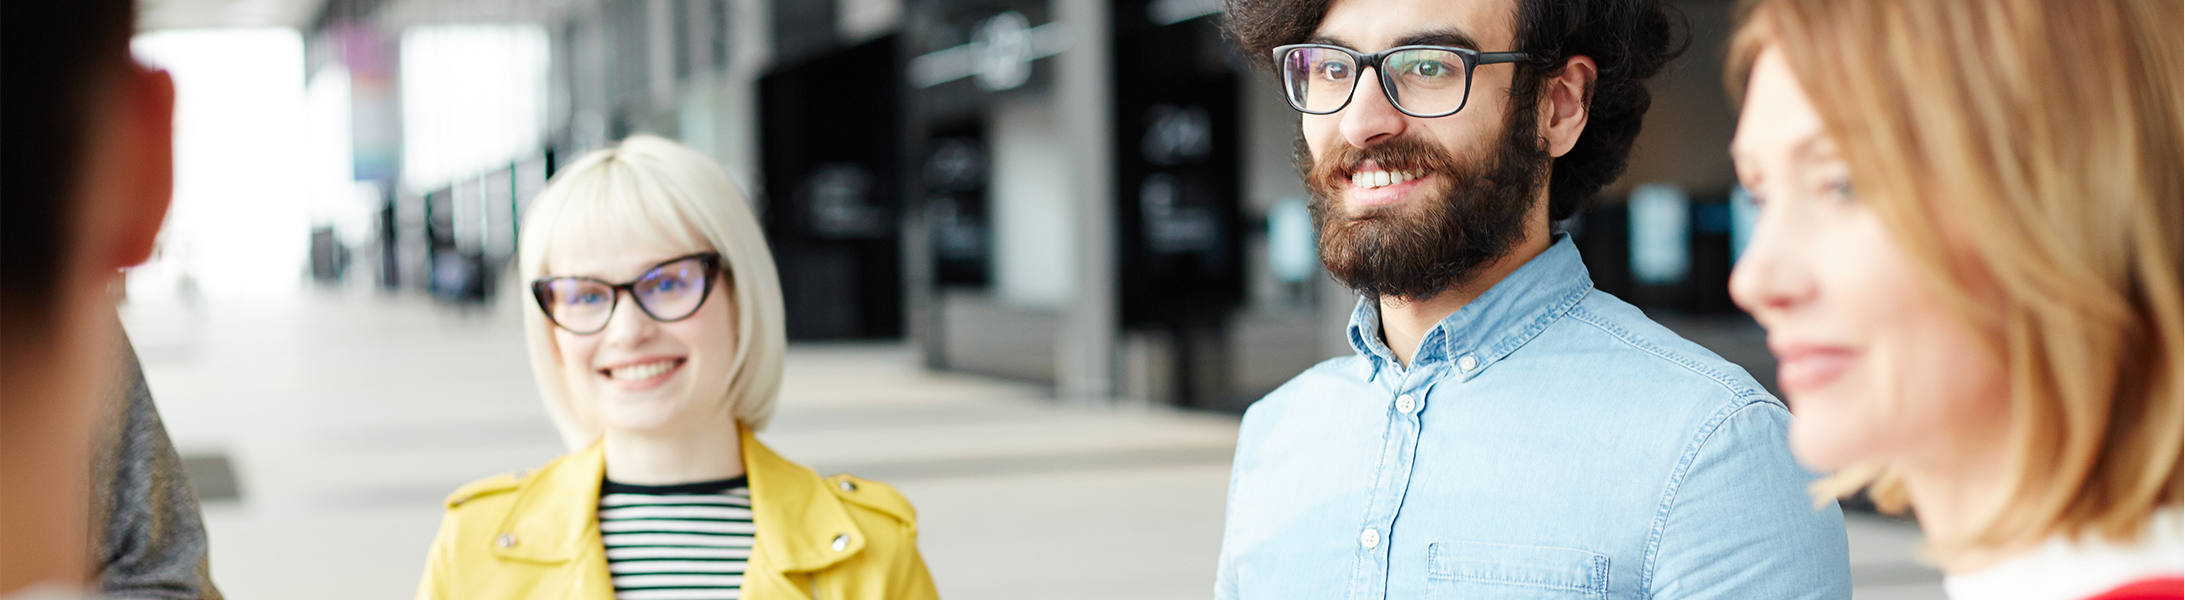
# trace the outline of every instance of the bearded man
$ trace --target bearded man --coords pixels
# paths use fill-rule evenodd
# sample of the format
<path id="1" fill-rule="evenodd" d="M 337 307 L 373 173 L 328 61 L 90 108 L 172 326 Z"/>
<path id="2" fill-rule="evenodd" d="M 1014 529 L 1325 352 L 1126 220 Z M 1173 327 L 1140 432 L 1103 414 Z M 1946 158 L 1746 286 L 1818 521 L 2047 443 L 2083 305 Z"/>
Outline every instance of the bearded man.
<path id="1" fill-rule="evenodd" d="M 1252 55 L 1270 61 L 1292 106 L 1303 113 L 1299 156 L 1329 273 L 1362 295 L 1347 332 L 1357 355 L 1322 362 L 1254 405 L 1244 419 L 1234 466 L 1217 586 L 1218 598 L 1631 598 L 1850 598 L 1848 550 L 1841 514 L 1833 504 L 1815 507 L 1805 489 L 1814 476 L 1796 465 L 1786 446 L 1787 408 L 1740 368 L 1647 319 L 1639 310 L 1593 287 L 1573 242 L 1552 227 L 1621 173 L 1651 97 L 1643 84 L 1682 49 L 1672 15 L 1656 0 L 1231 0 L 1229 32 Z"/>

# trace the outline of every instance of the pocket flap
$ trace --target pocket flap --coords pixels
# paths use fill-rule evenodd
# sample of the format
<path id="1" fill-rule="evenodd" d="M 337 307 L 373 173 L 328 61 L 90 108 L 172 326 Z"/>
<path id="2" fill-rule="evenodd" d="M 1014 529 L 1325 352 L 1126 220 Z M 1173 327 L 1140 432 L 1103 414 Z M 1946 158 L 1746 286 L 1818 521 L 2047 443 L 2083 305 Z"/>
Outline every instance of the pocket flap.
<path id="1" fill-rule="evenodd" d="M 1609 561 L 1607 556 L 1583 550 L 1552 547 L 1496 544 L 1473 542 L 1432 542 L 1428 552 L 1428 576 L 1435 578 L 1534 586 L 1604 594 L 1608 587 Z"/>

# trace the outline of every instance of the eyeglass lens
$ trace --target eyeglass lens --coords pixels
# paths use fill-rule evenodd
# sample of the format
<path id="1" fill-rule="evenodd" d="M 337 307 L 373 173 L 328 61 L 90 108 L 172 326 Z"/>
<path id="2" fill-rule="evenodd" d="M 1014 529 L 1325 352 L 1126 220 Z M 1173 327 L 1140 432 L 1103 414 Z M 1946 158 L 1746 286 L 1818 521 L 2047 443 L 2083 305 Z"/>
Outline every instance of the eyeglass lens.
<path id="1" fill-rule="evenodd" d="M 1389 90 L 1399 108 L 1414 114 L 1435 115 L 1453 112 L 1463 107 L 1468 92 L 1467 61 L 1463 55 L 1454 51 L 1434 49 L 1405 49 L 1385 55 L 1379 67 L 1394 84 Z M 1353 55 L 1337 49 L 1308 47 L 1291 49 L 1282 61 L 1285 88 L 1294 107 L 1309 113 L 1326 114 L 1343 108 L 1355 90 L 1362 69 Z"/>
<path id="2" fill-rule="evenodd" d="M 702 258 L 689 258 L 660 266 L 648 271 L 631 284 L 632 296 L 643 311 L 657 320 L 672 321 L 688 317 L 700 307 L 709 289 L 707 264 Z M 548 279 L 540 290 L 541 302 L 554 322 L 572 331 L 586 333 L 597 331 L 605 327 L 615 308 L 617 294 L 614 287 L 595 280 L 567 277 Z"/>

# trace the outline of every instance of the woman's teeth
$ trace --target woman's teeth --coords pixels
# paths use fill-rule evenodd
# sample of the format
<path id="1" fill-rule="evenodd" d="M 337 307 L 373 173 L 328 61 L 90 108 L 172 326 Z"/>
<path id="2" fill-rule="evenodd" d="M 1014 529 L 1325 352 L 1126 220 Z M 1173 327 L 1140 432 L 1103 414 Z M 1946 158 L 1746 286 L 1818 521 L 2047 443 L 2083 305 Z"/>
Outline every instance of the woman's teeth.
<path id="1" fill-rule="evenodd" d="M 650 379 L 668 371 L 676 366 L 677 361 L 671 359 L 616 367 L 608 370 L 610 378 L 617 381 L 636 381 Z"/>
<path id="2" fill-rule="evenodd" d="M 1353 173 L 1351 177 L 1352 183 L 1358 187 L 1370 189 L 1384 187 L 1418 178 L 1421 174 L 1416 172 L 1408 171 L 1392 171 L 1377 170 L 1375 171 L 1365 171 Z"/>

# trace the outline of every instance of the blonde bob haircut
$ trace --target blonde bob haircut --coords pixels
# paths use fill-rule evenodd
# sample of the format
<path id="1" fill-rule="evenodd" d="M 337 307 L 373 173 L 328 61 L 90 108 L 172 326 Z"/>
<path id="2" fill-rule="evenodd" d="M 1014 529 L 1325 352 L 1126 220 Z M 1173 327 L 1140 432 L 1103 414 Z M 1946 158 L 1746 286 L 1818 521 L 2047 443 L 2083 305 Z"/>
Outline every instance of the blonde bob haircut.
<path id="1" fill-rule="evenodd" d="M 722 168 L 702 154 L 667 139 L 639 134 L 622 141 L 618 146 L 589 153 L 555 175 L 529 207 L 523 221 L 518 268 L 524 282 L 548 276 L 552 266 L 546 263 L 555 243 L 576 237 L 603 240 L 659 239 L 675 243 L 691 253 L 715 252 L 721 255 L 738 326 L 722 427 L 739 424 L 751 430 L 762 429 L 770 418 L 781 380 L 785 349 L 784 310 L 777 269 L 751 206 Z M 524 322 L 532 365 L 545 405 L 571 450 L 587 447 L 603 433 L 598 417 L 573 403 L 564 383 L 552 324 L 535 303 L 525 301 Z"/>
<path id="2" fill-rule="evenodd" d="M 2094 534 L 2131 543 L 2154 512 L 2181 500 L 2181 359 L 2181 198 L 2185 198 L 2185 133 L 2181 133 L 2181 9 L 2176 1 L 2098 0 L 1745 0 L 1730 56 L 1728 89 L 1741 90 L 1760 52 L 1779 48 L 1849 165 L 1854 185 L 1955 314 L 1964 316 L 2006 366 L 2012 424 L 2003 493 L 1958 539 L 1933 540 L 1929 550 L 1945 558 L 1967 551 L 2014 551 L 2052 535 Z M 1844 495 L 1865 487 L 1880 506 L 1896 512 L 1908 505 L 1900 470 L 1890 463 L 1847 468 L 1814 485 L 1817 497 Z"/>

